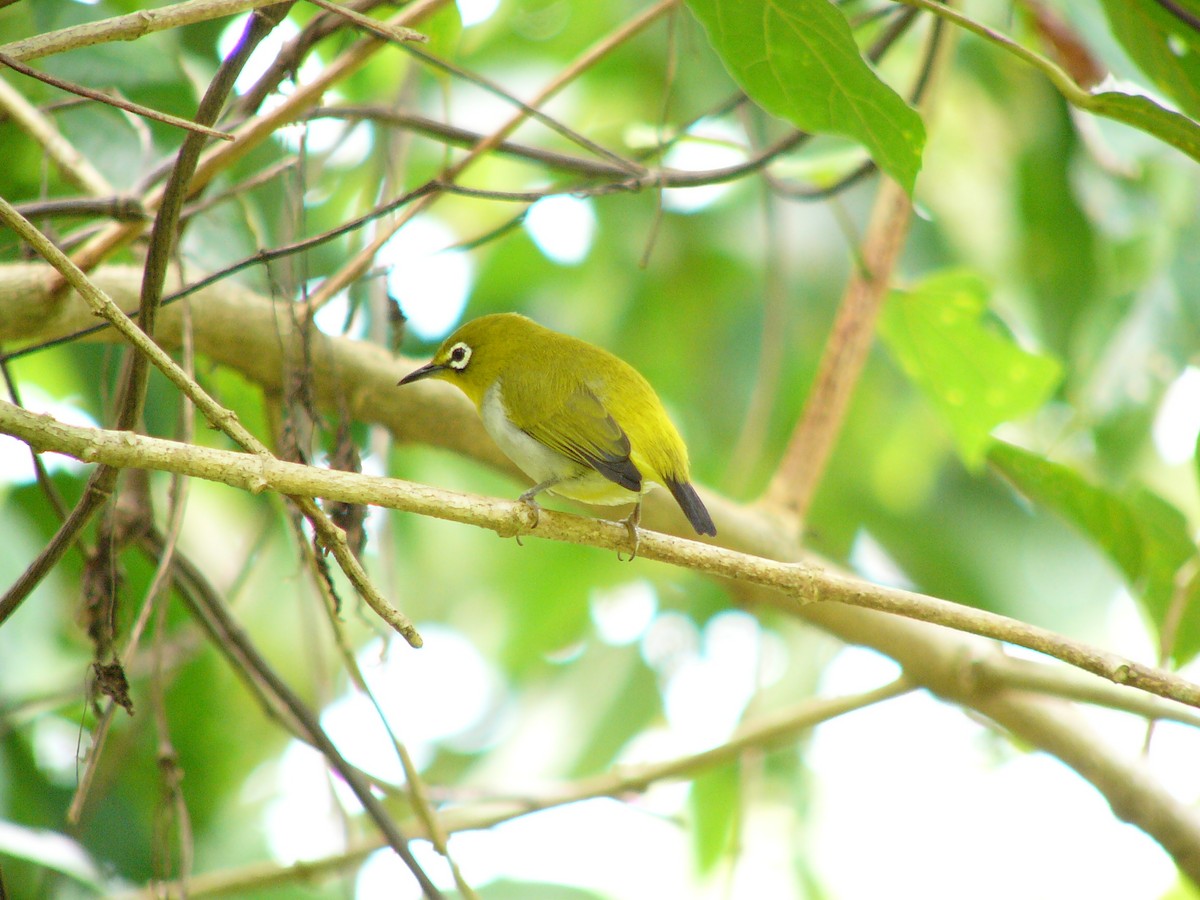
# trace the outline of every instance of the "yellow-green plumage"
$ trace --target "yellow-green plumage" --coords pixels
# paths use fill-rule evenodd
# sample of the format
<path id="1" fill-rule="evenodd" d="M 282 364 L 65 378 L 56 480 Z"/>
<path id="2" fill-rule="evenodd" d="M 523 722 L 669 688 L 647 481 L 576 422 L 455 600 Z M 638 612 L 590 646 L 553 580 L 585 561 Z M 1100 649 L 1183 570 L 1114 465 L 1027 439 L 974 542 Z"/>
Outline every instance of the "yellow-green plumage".
<path id="1" fill-rule="evenodd" d="M 401 380 L 401 385 L 430 376 L 456 384 L 476 405 L 490 434 L 517 465 L 538 483 L 521 498 L 529 502 L 542 489 L 582 502 L 605 504 L 638 503 L 651 482 L 668 487 L 699 534 L 716 534 L 711 518 L 690 484 L 687 449 L 651 386 L 636 370 L 612 354 L 586 342 L 548 329 L 523 316 L 509 313 L 484 316 L 463 325 L 445 340 L 430 363 Z"/>

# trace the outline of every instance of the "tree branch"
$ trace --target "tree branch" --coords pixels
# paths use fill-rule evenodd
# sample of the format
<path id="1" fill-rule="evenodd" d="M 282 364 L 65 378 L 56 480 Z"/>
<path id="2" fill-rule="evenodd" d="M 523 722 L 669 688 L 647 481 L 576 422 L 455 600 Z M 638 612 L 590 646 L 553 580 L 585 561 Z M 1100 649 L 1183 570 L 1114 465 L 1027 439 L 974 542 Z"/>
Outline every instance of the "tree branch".
<path id="1" fill-rule="evenodd" d="M 766 492 L 765 503 L 798 527 L 802 524 L 835 443 L 875 335 L 875 324 L 886 297 L 892 273 L 903 247 L 913 206 L 904 189 L 891 179 L 882 179 L 862 251 L 862 266 L 850 277 L 801 419 Z"/>
<path id="2" fill-rule="evenodd" d="M 490 529 L 503 537 L 534 536 L 620 551 L 628 547 L 628 531 L 622 523 L 542 510 L 535 524 L 526 504 L 452 492 L 396 479 L 379 478 L 285 462 L 269 457 L 198 447 L 134 434 L 71 426 L 0 401 L 0 431 L 20 438 L 40 452 L 61 452 L 81 460 L 122 468 L 146 468 L 221 482 L 257 494 L 268 489 L 290 497 L 311 497 L 347 503 L 378 505 Z M 1200 708 L 1200 686 L 1167 671 L 1154 668 L 1008 617 L 912 592 L 879 586 L 809 564 L 781 562 L 656 532 L 641 533 L 638 555 L 709 575 L 778 590 L 796 607 L 816 602 L 837 602 L 915 619 L 1033 649 L 1115 682 Z"/>
<path id="3" fill-rule="evenodd" d="M 150 33 L 229 16 L 276 3 L 280 0 L 191 0 L 155 9 L 145 10 L 40 34 L 0 46 L 0 51 L 17 60 L 31 60 L 71 50 L 114 41 L 132 41 Z"/>

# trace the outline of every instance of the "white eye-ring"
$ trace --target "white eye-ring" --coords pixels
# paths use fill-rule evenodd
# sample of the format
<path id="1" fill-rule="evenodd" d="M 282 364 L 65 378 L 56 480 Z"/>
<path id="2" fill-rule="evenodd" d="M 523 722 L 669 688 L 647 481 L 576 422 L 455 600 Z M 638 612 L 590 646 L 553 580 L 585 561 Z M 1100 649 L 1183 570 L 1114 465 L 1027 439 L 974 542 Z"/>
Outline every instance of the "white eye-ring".
<path id="1" fill-rule="evenodd" d="M 451 348 L 448 359 L 448 363 L 449 367 L 455 370 L 460 371 L 464 370 L 468 364 L 471 356 L 472 351 L 470 346 L 463 342 L 458 342 Z"/>

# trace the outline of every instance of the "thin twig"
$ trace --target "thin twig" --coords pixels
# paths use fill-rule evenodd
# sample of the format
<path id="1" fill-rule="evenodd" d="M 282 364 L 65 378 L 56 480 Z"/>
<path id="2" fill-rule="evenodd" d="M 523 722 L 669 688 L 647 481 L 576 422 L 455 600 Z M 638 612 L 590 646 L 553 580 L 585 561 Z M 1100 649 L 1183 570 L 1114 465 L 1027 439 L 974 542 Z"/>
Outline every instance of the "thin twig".
<path id="1" fill-rule="evenodd" d="M 20 73 L 70 93 L 102 103 L 142 117 L 215 138 L 230 141 L 234 140 L 234 135 L 204 125 L 147 107 L 113 95 L 76 84 L 35 69 L 0 51 L 0 63 Z"/>
<path id="2" fill-rule="evenodd" d="M 299 85 L 295 91 L 269 112 L 245 122 L 235 130 L 235 142 L 211 147 L 202 157 L 188 190 L 189 197 L 201 191 L 219 174 L 266 141 L 283 125 L 301 118 L 306 110 L 317 104 L 324 92 L 365 65 L 372 55 L 388 43 L 369 35 L 363 38 L 328 64 L 311 82 Z M 144 227 L 134 223 L 113 224 L 102 231 L 76 252 L 73 259 L 80 270 L 89 270 L 110 254 L 139 235 Z M 450 0 L 415 0 L 386 22 L 391 25 L 402 26 L 417 21 L 446 4 Z M 156 210 L 162 199 L 162 189 L 148 192 L 142 201 L 148 210 Z M 269 5 L 258 0 L 254 6 Z"/>
<path id="3" fill-rule="evenodd" d="M 1166 720 L 1200 728 L 1200 714 L 1194 708 L 1095 678 L 1076 669 L 997 653 L 981 659 L 972 659 L 965 662 L 964 678 L 975 681 L 980 687 L 992 690 L 1021 691 L 1078 702 L 1123 712 L 1150 720 Z"/>
<path id="4" fill-rule="evenodd" d="M 274 4 L 280 0 L 190 0 L 156 9 L 143 9 L 133 13 L 47 32 L 0 46 L 0 52 L 18 60 L 31 60 L 75 49 L 116 41 L 132 41 L 149 34 L 182 26 L 235 15 L 249 10 Z"/>
<path id="5" fill-rule="evenodd" d="M 642 168 L 581 134 L 536 107 L 546 98 L 540 97 L 529 103 L 524 102 L 495 82 L 477 73 L 466 70 L 422 49 L 406 45 L 404 49 L 427 64 L 469 82 L 515 106 L 523 118 L 533 119 L 577 145 L 594 153 L 628 174 L 639 174 Z"/>
<path id="6" fill-rule="evenodd" d="M 415 30 L 391 24 L 365 16 L 353 9 L 327 0 L 308 0 L 308 2 L 344 19 L 384 40 L 398 43 L 415 42 L 424 43 L 429 41 L 427 36 Z"/>
<path id="7" fill-rule="evenodd" d="M 1169 13 L 1194 31 L 1200 32 L 1200 16 L 1186 9 L 1174 0 L 1153 0 L 1160 6 Z"/>
<path id="8" fill-rule="evenodd" d="M 68 514 L 66 505 L 60 493 L 54 484 L 39 454 L 31 451 L 31 460 L 39 488 L 48 501 L 55 516 L 60 523 L 66 519 Z M 6 386 L 11 402 L 18 407 L 25 408 L 17 382 L 13 377 L 7 361 L 0 355 L 0 371 Z"/>
<path id="9" fill-rule="evenodd" d="M 442 122 L 417 114 L 382 107 L 358 105 L 315 107 L 308 115 L 309 119 L 335 118 L 356 121 L 368 120 L 410 130 L 454 146 L 471 148 L 486 136 L 479 132 Z M 628 167 L 608 162 L 504 140 L 497 144 L 494 152 L 527 160 L 552 168 L 589 176 L 610 179 L 627 177 L 630 171 Z"/>
<path id="10" fill-rule="evenodd" d="M 141 220 L 145 221 L 150 218 L 139 201 L 135 197 L 119 195 L 104 197 L 68 197 L 26 202 L 13 205 L 27 219 L 66 217 L 103 217 L 121 221 Z"/>
<path id="11" fill-rule="evenodd" d="M 312 18 L 299 33 L 287 42 L 255 83 L 246 90 L 227 112 L 230 120 L 239 123 L 247 116 L 257 112 L 267 97 L 276 90 L 284 80 L 298 72 L 303 59 L 315 44 L 337 31 L 348 26 L 345 18 L 338 15 L 322 12 Z M 390 0 L 352 0 L 346 7 L 365 14 Z"/>

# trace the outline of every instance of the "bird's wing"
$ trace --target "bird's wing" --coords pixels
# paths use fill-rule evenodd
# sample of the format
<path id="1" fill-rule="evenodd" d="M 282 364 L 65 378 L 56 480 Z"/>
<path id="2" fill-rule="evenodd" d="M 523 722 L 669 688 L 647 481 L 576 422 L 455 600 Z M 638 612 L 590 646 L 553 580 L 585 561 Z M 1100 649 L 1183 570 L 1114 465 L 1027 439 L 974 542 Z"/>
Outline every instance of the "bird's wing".
<path id="1" fill-rule="evenodd" d="M 570 459 L 595 470 L 613 482 L 632 491 L 640 492 L 642 488 L 642 474 L 630 459 L 631 446 L 629 438 L 595 394 L 584 385 L 568 393 L 561 405 L 532 422 L 521 423 L 519 427 L 536 440 Z"/>

